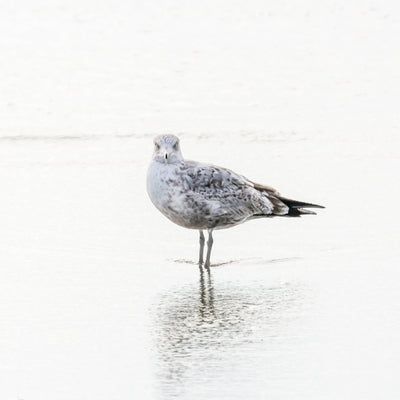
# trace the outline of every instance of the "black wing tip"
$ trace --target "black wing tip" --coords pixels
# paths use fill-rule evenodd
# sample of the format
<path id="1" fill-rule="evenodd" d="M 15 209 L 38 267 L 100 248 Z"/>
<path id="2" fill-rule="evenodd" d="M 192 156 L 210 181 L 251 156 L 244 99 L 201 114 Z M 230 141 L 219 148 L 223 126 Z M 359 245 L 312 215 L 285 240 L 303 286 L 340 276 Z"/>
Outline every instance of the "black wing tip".
<path id="1" fill-rule="evenodd" d="M 294 200 L 283 197 L 279 197 L 280 200 L 286 205 L 290 208 L 300 209 L 301 208 L 316 208 L 323 209 L 326 207 L 318 204 L 310 203 Z"/>
<path id="2" fill-rule="evenodd" d="M 325 209 L 326 207 L 321 205 L 310 203 L 305 203 L 306 205 L 302 207 L 314 208 Z"/>

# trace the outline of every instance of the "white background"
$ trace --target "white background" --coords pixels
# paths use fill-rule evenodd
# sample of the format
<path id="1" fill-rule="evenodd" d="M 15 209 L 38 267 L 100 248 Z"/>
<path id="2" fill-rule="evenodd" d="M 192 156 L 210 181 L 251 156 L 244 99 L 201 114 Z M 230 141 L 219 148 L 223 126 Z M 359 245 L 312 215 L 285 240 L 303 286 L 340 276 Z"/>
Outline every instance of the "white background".
<path id="1" fill-rule="evenodd" d="M 399 330 L 399 183 L 400 8 L 397 2 L 279 1 L 134 1 L 130 2 L 84 1 L 22 1 L 0 3 L 0 308 L 0 398 L 5 399 L 210 399 L 316 399 L 393 398 L 398 396 Z M 183 156 L 228 167 L 256 181 L 275 186 L 286 196 L 326 205 L 316 218 L 258 220 L 214 235 L 213 262 L 226 263 L 212 269 L 211 281 L 196 268 L 198 233 L 174 226 L 152 206 L 145 192 L 146 167 L 151 156 L 153 135 L 169 132 L 180 136 Z"/>

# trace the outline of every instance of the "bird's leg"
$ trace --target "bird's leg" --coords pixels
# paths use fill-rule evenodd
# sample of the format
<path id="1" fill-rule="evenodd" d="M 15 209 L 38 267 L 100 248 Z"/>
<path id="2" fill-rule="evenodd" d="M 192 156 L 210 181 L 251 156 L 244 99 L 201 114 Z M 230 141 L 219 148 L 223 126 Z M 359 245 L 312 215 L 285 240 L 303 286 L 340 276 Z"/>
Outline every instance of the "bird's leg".
<path id="1" fill-rule="evenodd" d="M 201 266 L 203 263 L 203 257 L 204 249 L 205 239 L 204 234 L 202 230 L 199 230 L 200 234 L 199 241 L 200 245 L 199 256 L 199 265 Z"/>
<path id="2" fill-rule="evenodd" d="M 207 268 L 211 267 L 210 266 L 210 258 L 212 246 L 213 244 L 212 229 L 208 229 L 208 235 L 207 248 L 207 252 L 205 266 Z"/>

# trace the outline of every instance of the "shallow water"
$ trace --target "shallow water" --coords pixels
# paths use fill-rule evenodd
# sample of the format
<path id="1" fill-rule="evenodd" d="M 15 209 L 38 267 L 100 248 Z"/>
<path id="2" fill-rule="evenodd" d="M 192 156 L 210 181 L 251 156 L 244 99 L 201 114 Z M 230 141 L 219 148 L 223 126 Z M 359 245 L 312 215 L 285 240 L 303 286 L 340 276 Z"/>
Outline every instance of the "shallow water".
<path id="1" fill-rule="evenodd" d="M 320 7 L 252 4 L 245 7 L 211 2 L 192 8 L 173 2 L 150 5 L 121 5 L 109 8 L 107 3 L 42 3 L 31 6 L 1 5 L 1 28 L 9 35 L 2 35 L 2 125 L 0 129 L 0 223 L 0 397 L 6 399 L 283 399 L 394 398 L 400 391 L 396 370 L 400 359 L 399 276 L 399 219 L 394 210 L 399 191 L 397 173 L 399 166 L 398 106 L 399 80 L 392 49 L 399 36 L 394 3 L 385 9 L 377 7 Z M 173 225 L 152 206 L 145 191 L 146 170 L 152 151 L 152 137 L 161 131 L 179 135 L 185 157 L 219 164 L 274 187 L 289 197 L 326 205 L 316 216 L 252 221 L 234 228 L 215 232 L 211 274 L 197 267 L 198 233 Z"/>
<path id="2" fill-rule="evenodd" d="M 149 154 L 134 158 L 135 149 L 151 148 L 151 138 L 121 138 L 33 140 L 3 140 L 0 172 L 4 190 L 1 200 L 2 240 L 0 299 L 2 343 L 1 347 L 2 391 L 10 398 L 124 398 L 128 397 L 155 398 L 307 398 L 370 397 L 396 394 L 399 388 L 395 373 L 399 352 L 397 220 L 385 215 L 366 215 L 364 206 L 357 205 L 356 196 L 367 198 L 378 207 L 389 193 L 367 193 L 370 183 L 361 179 L 355 188 L 350 175 L 342 177 L 341 185 L 331 186 L 336 171 L 329 163 L 345 163 L 350 169 L 366 163 L 362 156 L 331 160 L 322 172 L 328 177 L 315 185 L 314 179 L 287 181 L 288 174 L 282 172 L 283 186 L 293 186 L 305 199 L 325 203 L 328 207 L 317 215 L 294 219 L 256 220 L 231 229 L 215 232 L 212 273 L 200 270 L 196 263 L 198 248 L 197 232 L 176 227 L 155 210 L 145 194 L 144 178 Z M 259 151 L 262 144 L 239 137 L 226 146 L 248 154 Z M 381 159 L 368 174 L 390 172 L 394 159 Z M 195 137 L 183 140 L 182 148 L 188 152 L 198 143 L 200 150 L 205 145 Z M 292 153 L 267 163 L 288 165 Z M 299 172 L 311 176 L 321 174 L 304 164 Z M 222 159 L 216 148 L 213 157 Z"/>

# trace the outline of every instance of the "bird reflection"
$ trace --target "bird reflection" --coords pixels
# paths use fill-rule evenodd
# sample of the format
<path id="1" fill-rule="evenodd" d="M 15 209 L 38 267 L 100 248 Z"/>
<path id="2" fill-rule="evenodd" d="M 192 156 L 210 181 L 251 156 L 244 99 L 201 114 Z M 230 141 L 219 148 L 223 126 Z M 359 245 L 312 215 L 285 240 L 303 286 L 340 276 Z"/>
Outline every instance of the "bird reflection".
<path id="1" fill-rule="evenodd" d="M 200 302 L 199 311 L 201 318 L 204 322 L 209 315 L 215 317 L 214 306 L 214 292 L 210 270 L 210 268 L 205 269 L 199 264 L 200 276 L 200 280 L 199 284 L 200 292 Z"/>
<path id="2" fill-rule="evenodd" d="M 228 281 L 216 283 L 217 275 L 211 276 L 209 270 L 200 267 L 199 272 L 198 289 L 192 284 L 181 286 L 176 291 L 165 293 L 160 300 L 154 330 L 160 382 L 164 395 L 175 396 L 194 380 L 204 379 L 206 371 L 213 370 L 213 378 L 246 354 L 246 360 L 251 352 L 259 352 L 268 340 L 275 340 L 297 315 L 301 290 L 290 285 L 269 286 L 261 281 L 243 283 Z"/>

